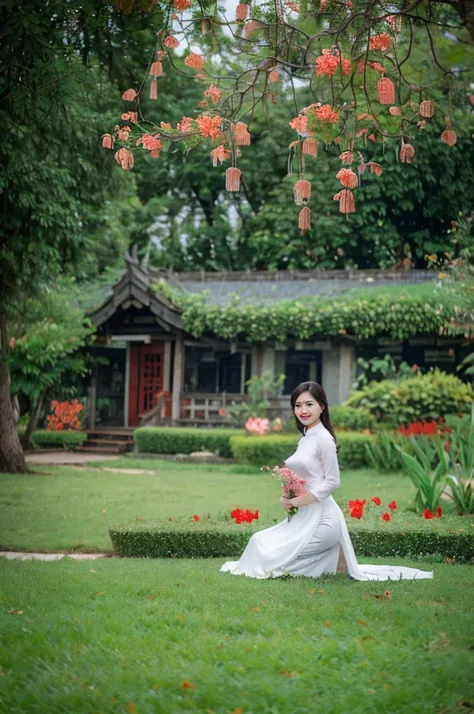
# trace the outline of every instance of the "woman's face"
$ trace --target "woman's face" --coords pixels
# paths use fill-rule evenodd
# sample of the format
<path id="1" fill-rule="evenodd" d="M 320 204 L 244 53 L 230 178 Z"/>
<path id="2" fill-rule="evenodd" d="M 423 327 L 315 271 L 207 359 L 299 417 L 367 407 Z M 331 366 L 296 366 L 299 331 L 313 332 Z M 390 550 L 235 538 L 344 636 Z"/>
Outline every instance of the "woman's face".
<path id="1" fill-rule="evenodd" d="M 295 403 L 294 411 L 295 415 L 298 419 L 306 428 L 310 428 L 320 421 L 320 416 L 323 410 L 320 405 L 309 391 L 307 391 L 300 394 Z"/>

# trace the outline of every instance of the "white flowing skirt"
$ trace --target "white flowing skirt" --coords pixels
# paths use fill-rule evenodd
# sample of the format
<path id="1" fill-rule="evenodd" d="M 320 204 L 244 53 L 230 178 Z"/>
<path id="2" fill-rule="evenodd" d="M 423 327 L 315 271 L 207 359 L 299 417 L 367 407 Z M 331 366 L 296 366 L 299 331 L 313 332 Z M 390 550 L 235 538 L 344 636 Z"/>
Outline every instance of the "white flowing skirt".
<path id="1" fill-rule="evenodd" d="M 220 571 L 261 579 L 277 577 L 287 574 L 308 576 L 316 578 L 325 573 L 335 574 L 341 547 L 344 553 L 350 577 L 360 581 L 379 580 L 408 580 L 432 578 L 433 572 L 398 566 L 374 565 L 358 565 L 343 513 L 332 497 L 300 508 L 290 521 L 286 519 L 277 525 L 258 532 L 253 535 L 239 561 L 225 562 Z"/>

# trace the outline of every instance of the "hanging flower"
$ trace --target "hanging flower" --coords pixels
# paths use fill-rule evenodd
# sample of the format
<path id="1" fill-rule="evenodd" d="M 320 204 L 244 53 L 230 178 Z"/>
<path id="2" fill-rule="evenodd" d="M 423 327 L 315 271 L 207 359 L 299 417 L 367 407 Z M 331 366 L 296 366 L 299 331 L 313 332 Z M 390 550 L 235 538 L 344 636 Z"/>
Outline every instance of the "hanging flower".
<path id="1" fill-rule="evenodd" d="M 118 128 L 117 132 L 117 136 L 119 140 L 126 141 L 128 141 L 131 130 L 130 126 L 125 126 L 121 128 Z"/>
<path id="2" fill-rule="evenodd" d="M 192 0 L 174 0 L 173 5 L 174 9 L 178 11 L 181 11 L 186 10 L 192 7 Z"/>
<path id="3" fill-rule="evenodd" d="M 376 176 L 380 176 L 383 172 L 383 169 L 381 165 L 375 162 L 369 162 L 370 172 L 376 175 Z"/>
<path id="4" fill-rule="evenodd" d="M 307 232 L 310 228 L 311 216 L 311 211 L 309 207 L 305 207 L 300 210 L 298 221 L 298 225 L 299 229 L 303 232 Z"/>
<path id="5" fill-rule="evenodd" d="M 222 121 L 221 117 L 217 115 L 212 117 L 207 115 L 198 116 L 196 120 L 198 124 L 200 133 L 203 137 L 215 139 L 220 133 L 220 128 Z"/>
<path id="6" fill-rule="evenodd" d="M 122 94 L 122 99 L 125 101 L 132 101 L 136 98 L 137 94 L 136 90 L 132 88 L 131 88 L 127 90 Z"/>
<path id="7" fill-rule="evenodd" d="M 390 15 L 385 18 L 386 22 L 390 25 L 393 31 L 398 33 L 401 32 L 402 22 L 402 16 L 400 15 Z"/>
<path id="8" fill-rule="evenodd" d="M 102 147 L 108 149 L 113 149 L 114 147 L 114 138 L 112 135 L 108 134 L 104 134 L 102 138 Z"/>
<path id="9" fill-rule="evenodd" d="M 289 126 L 297 131 L 300 135 L 307 134 L 307 124 L 308 120 L 307 116 L 301 114 L 289 122 Z"/>
<path id="10" fill-rule="evenodd" d="M 266 28 L 264 24 L 258 21 L 253 20 L 249 20 L 251 21 L 248 21 L 245 27 L 245 31 L 246 37 L 247 38 L 253 33 L 261 29 L 262 29 Z"/>
<path id="11" fill-rule="evenodd" d="M 312 156 L 317 157 L 319 143 L 316 139 L 312 138 L 305 138 L 303 142 L 302 149 L 303 154 Z"/>
<path id="12" fill-rule="evenodd" d="M 270 71 L 268 76 L 270 82 L 279 82 L 280 80 L 280 74 L 277 70 L 274 70 Z"/>
<path id="13" fill-rule="evenodd" d="M 204 61 L 201 55 L 194 53 L 190 53 L 185 59 L 184 64 L 196 70 L 201 70 L 204 66 Z"/>
<path id="14" fill-rule="evenodd" d="M 352 72 L 352 63 L 350 59 L 345 58 L 341 56 L 341 60 L 340 61 L 342 69 L 343 74 L 347 76 L 350 76 Z"/>
<path id="15" fill-rule="evenodd" d="M 347 169 L 343 168 L 337 173 L 336 177 L 341 183 L 345 188 L 354 188 L 358 185 L 358 181 L 357 176 L 351 169 Z"/>
<path id="16" fill-rule="evenodd" d="M 155 77 L 161 76 L 163 73 L 163 69 L 162 62 L 160 61 L 156 61 L 151 64 L 149 74 Z"/>
<path id="17" fill-rule="evenodd" d="M 170 123 L 162 122 L 160 122 L 160 128 L 166 131 L 167 130 L 172 130 L 172 127 Z"/>
<path id="18" fill-rule="evenodd" d="M 229 167 L 226 171 L 226 190 L 230 192 L 236 192 L 240 190 L 240 185 L 241 171 L 237 168 L 233 167 Z"/>
<path id="19" fill-rule="evenodd" d="M 166 37 L 164 41 L 164 45 L 169 49 L 173 49 L 178 47 L 180 43 L 179 42 L 177 38 L 171 35 L 170 35 Z"/>
<path id="20" fill-rule="evenodd" d="M 392 43 L 390 36 L 386 33 L 382 33 L 371 37 L 369 41 L 369 50 L 378 50 L 384 52 L 391 47 Z"/>
<path id="21" fill-rule="evenodd" d="M 400 152 L 400 161 L 403 163 L 412 163 L 415 152 L 415 148 L 411 144 L 407 143 L 406 144 L 402 142 L 402 146 Z"/>
<path id="22" fill-rule="evenodd" d="M 228 149 L 222 144 L 221 144 L 210 152 L 211 158 L 212 158 L 213 166 L 216 167 L 218 162 L 221 164 L 225 161 L 229 159 L 230 153 Z"/>
<path id="23" fill-rule="evenodd" d="M 320 120 L 329 122 L 330 123 L 336 123 L 339 119 L 339 114 L 335 111 L 332 108 L 329 104 L 325 104 L 315 110 L 316 115 Z"/>
<path id="24" fill-rule="evenodd" d="M 350 151 L 346 151 L 339 155 L 340 160 L 345 164 L 352 164 L 354 157 L 353 153 Z"/>
<path id="25" fill-rule="evenodd" d="M 346 217 L 350 213 L 355 213 L 355 202 L 353 194 L 351 190 L 347 189 L 343 189 L 334 196 L 333 199 L 339 201 L 339 211 L 346 214 Z"/>
<path id="26" fill-rule="evenodd" d="M 308 180 L 301 179 L 294 185 L 294 192 L 295 204 L 298 205 L 306 204 L 309 200 L 311 195 L 311 184 Z"/>
<path id="27" fill-rule="evenodd" d="M 368 64 L 370 68 L 371 68 L 375 70 L 381 74 L 385 74 L 385 69 L 383 65 L 379 62 L 369 62 Z"/>
<path id="28" fill-rule="evenodd" d="M 239 21 L 243 21 L 248 17 L 249 9 L 249 5 L 244 3 L 237 5 L 236 10 L 236 20 Z"/>
<path id="29" fill-rule="evenodd" d="M 319 10 L 320 12 L 324 12 L 327 8 L 328 2 L 328 0 L 320 0 Z"/>
<path id="30" fill-rule="evenodd" d="M 156 137 L 149 134 L 145 134 L 142 138 L 142 144 L 145 149 L 151 151 L 158 150 L 162 150 L 162 142 Z"/>
<path id="31" fill-rule="evenodd" d="M 377 90 L 379 98 L 380 104 L 393 104 L 395 100 L 395 88 L 393 83 L 388 77 L 384 77 L 379 79 L 377 83 Z"/>
<path id="32" fill-rule="evenodd" d="M 150 87 L 150 95 L 149 95 L 151 100 L 156 100 L 158 97 L 157 83 L 157 79 L 158 78 L 154 77 L 151 82 Z"/>
<path id="33" fill-rule="evenodd" d="M 457 142 L 457 136 L 455 131 L 450 128 L 447 128 L 447 129 L 443 131 L 440 138 L 445 143 L 450 147 L 454 146 Z"/>
<path id="34" fill-rule="evenodd" d="M 121 148 L 116 152 L 115 157 L 116 161 L 120 164 L 122 169 L 129 170 L 133 168 L 134 163 L 134 159 L 133 155 L 129 150 L 125 148 Z"/>
<path id="35" fill-rule="evenodd" d="M 428 100 L 420 103 L 419 110 L 421 116 L 426 118 L 430 118 L 433 116 L 434 112 L 434 106 L 432 101 Z"/>
<path id="36" fill-rule="evenodd" d="M 401 115 L 401 111 L 400 107 L 396 106 L 391 106 L 389 109 L 389 113 L 393 116 L 397 116 Z"/>
<path id="37" fill-rule="evenodd" d="M 250 145 L 251 141 L 251 136 L 249 132 L 246 124 L 242 122 L 237 122 L 232 128 L 234 139 L 236 145 Z"/>
<path id="38" fill-rule="evenodd" d="M 213 104 L 217 104 L 219 102 L 222 92 L 221 90 L 216 87 L 214 86 L 216 85 L 211 84 L 209 88 L 204 91 L 204 96 L 207 98 L 211 98 Z"/>

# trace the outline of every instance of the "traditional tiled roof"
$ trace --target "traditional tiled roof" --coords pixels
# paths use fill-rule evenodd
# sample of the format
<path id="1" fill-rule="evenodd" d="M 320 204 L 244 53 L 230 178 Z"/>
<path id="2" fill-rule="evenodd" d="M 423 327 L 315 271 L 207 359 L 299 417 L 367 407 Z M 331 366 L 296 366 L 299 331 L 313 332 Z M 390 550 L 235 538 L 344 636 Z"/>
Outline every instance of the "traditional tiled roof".
<path id="1" fill-rule="evenodd" d="M 385 270 L 347 271 L 338 270 L 328 271 L 247 271 L 214 273 L 210 272 L 170 273 L 149 269 L 151 282 L 165 279 L 174 289 L 179 289 L 188 294 L 199 294 L 206 293 L 209 304 L 226 304 L 232 299 L 232 295 L 238 295 L 242 303 L 251 304 L 271 303 L 286 300 L 293 300 L 316 296 L 327 297 L 336 297 L 357 288 L 410 285 L 425 283 L 434 279 L 434 274 L 429 271 L 389 271 Z"/>

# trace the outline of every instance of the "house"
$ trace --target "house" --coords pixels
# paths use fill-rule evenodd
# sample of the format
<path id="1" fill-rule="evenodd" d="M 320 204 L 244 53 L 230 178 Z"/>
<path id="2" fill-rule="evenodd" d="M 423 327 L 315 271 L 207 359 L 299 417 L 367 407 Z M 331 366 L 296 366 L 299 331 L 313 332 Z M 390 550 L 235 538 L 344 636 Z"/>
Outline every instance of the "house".
<path id="1" fill-rule="evenodd" d="M 290 392 L 302 381 L 315 380 L 322 383 L 332 406 L 347 400 L 357 358 L 383 357 L 387 352 L 397 360 L 426 367 L 437 366 L 452 373 L 463 357 L 463 337 L 440 337 L 438 333 L 416 335 L 404 340 L 397 340 L 383 334 L 368 340 L 359 339 L 343 330 L 337 336 L 318 335 L 317 339 L 302 340 L 291 336 L 283 342 L 275 338 L 253 343 L 246 335 L 226 339 L 208 331 L 196 338 L 184 324 L 183 309 L 156 287 L 163 278 L 171 289 L 187 297 L 205 294 L 208 304 L 222 307 L 237 294 L 241 305 L 271 305 L 283 301 L 319 297 L 323 300 L 339 297 L 356 287 L 371 290 L 374 286 L 423 284 L 434 279 L 430 271 L 305 271 L 206 273 L 171 273 L 140 265 L 136 259 L 127 257 L 125 269 L 119 280 L 111 287 L 102 303 L 88 314 L 97 328 L 97 340 L 90 352 L 98 359 L 88 389 L 88 427 L 134 427 L 144 423 L 197 424 L 216 424 L 223 421 L 223 411 L 232 404 L 245 400 L 245 383 L 251 376 L 269 372 L 286 375 L 282 393 L 275 407 L 288 412 Z"/>

